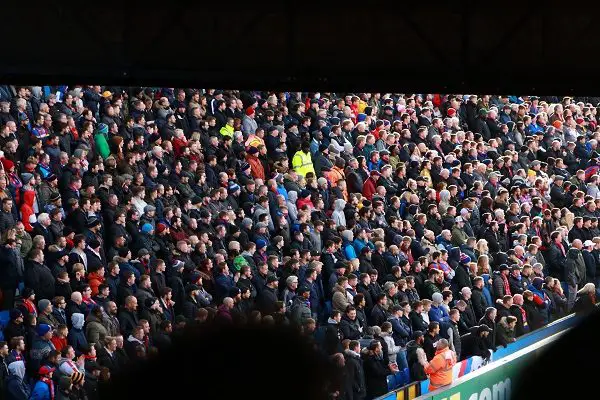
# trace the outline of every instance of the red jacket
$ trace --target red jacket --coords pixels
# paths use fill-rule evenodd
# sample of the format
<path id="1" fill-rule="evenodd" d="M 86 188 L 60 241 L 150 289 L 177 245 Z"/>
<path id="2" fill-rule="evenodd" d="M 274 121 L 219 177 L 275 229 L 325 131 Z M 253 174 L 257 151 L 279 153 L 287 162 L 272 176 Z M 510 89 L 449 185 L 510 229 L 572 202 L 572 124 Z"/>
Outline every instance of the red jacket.
<path id="1" fill-rule="evenodd" d="M 173 146 L 174 153 L 177 158 L 180 157 L 183 152 L 183 148 L 187 146 L 187 141 L 185 137 L 181 138 L 173 138 L 172 142 Z"/>
<path id="2" fill-rule="evenodd" d="M 376 181 L 374 181 L 370 176 L 365 182 L 363 186 L 363 190 L 362 195 L 367 199 L 370 201 L 372 200 L 373 196 L 376 192 Z"/>
<path id="3" fill-rule="evenodd" d="M 56 336 L 51 337 L 51 341 L 55 347 L 58 352 L 60 352 L 68 345 L 66 336 L 65 338 L 60 338 Z"/>
<path id="4" fill-rule="evenodd" d="M 264 168 L 260 160 L 256 157 L 249 155 L 246 156 L 246 161 L 247 161 L 251 168 L 251 172 L 252 176 L 256 179 L 261 179 L 265 182 L 265 173 Z"/>
<path id="5" fill-rule="evenodd" d="M 298 199 L 296 204 L 298 209 L 300 209 L 304 207 L 306 205 L 308 205 L 309 209 L 311 209 L 311 210 L 315 208 L 310 198 L 306 198 L 308 199 Z"/>
<path id="6" fill-rule="evenodd" d="M 23 191 L 23 203 L 20 209 L 21 215 L 21 219 L 27 232 L 32 232 L 33 228 L 29 221 L 30 216 L 34 215 L 33 204 L 35 196 L 35 191 L 31 190 Z"/>

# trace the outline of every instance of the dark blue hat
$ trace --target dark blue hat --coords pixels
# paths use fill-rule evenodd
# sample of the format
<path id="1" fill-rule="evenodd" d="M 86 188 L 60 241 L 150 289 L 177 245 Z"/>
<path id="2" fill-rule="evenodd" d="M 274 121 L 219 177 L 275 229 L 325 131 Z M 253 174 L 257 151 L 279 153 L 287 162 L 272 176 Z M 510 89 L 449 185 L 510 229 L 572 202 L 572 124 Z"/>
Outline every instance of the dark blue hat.
<path id="1" fill-rule="evenodd" d="M 18 318 L 23 316 L 23 313 L 18 309 L 12 309 L 9 314 L 11 320 L 14 320 Z"/>

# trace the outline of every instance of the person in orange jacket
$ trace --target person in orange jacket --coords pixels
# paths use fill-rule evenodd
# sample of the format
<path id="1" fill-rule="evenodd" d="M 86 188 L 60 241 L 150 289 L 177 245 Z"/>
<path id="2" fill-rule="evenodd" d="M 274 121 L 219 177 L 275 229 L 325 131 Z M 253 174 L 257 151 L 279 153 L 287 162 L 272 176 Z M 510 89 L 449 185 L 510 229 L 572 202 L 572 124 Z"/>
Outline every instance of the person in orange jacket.
<path id="1" fill-rule="evenodd" d="M 453 367 L 457 362 L 455 352 L 449 349 L 449 342 L 445 339 L 440 339 L 437 343 L 435 356 L 425 367 L 425 372 L 430 378 L 429 392 L 439 389 L 440 387 L 450 385 L 453 379 Z"/>
<path id="2" fill-rule="evenodd" d="M 99 291 L 99 286 L 104 283 L 105 279 L 104 276 L 105 270 L 103 266 L 102 266 L 97 270 L 89 273 L 88 276 L 88 283 L 90 287 L 92 290 L 92 296 L 94 296 L 98 295 Z"/>

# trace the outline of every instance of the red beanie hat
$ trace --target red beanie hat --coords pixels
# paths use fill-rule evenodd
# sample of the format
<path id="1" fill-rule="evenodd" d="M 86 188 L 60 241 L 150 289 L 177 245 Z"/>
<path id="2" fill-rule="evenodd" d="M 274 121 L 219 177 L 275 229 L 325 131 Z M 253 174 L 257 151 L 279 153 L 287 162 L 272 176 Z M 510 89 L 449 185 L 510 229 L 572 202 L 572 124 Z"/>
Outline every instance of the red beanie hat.
<path id="1" fill-rule="evenodd" d="M 2 163 L 4 170 L 8 172 L 9 171 L 13 168 L 14 168 L 14 164 L 11 160 L 4 158 L 3 157 L 0 161 Z"/>
<path id="2" fill-rule="evenodd" d="M 448 108 L 447 113 L 448 117 L 454 117 L 456 114 L 456 110 L 453 108 Z"/>
<path id="3" fill-rule="evenodd" d="M 248 107 L 245 112 L 247 116 L 249 116 L 255 113 L 255 111 L 253 107 Z"/>
<path id="4" fill-rule="evenodd" d="M 156 226 L 156 231 L 157 233 L 161 233 L 165 231 L 167 227 L 166 225 L 162 223 L 158 223 Z"/>

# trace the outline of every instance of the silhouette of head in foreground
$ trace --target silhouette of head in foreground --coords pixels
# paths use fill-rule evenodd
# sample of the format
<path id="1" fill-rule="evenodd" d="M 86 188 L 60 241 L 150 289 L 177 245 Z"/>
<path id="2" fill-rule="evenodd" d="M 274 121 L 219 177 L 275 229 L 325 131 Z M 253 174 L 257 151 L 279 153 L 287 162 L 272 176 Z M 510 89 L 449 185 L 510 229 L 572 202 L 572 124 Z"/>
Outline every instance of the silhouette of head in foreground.
<path id="1" fill-rule="evenodd" d="M 511 400 L 521 400 L 561 398 L 587 398 L 595 391 L 594 384 L 598 379 L 597 361 L 600 356 L 600 342 L 594 339 L 600 331 L 600 311 L 595 311 L 584 319 L 574 328 L 562 336 L 539 355 L 535 361 L 520 374 L 521 378 L 515 386 L 512 392 Z"/>
<path id="2" fill-rule="evenodd" d="M 99 388 L 100 399 L 163 398 L 167 399 L 199 397 L 221 399 L 259 398 L 263 399 L 326 399 L 331 391 L 334 374 L 326 358 L 316 351 L 313 345 L 292 329 L 269 326 L 225 326 L 212 325 L 205 328 L 189 328 L 180 336 L 174 336 L 171 349 L 119 375 L 115 375 L 111 382 Z"/>

